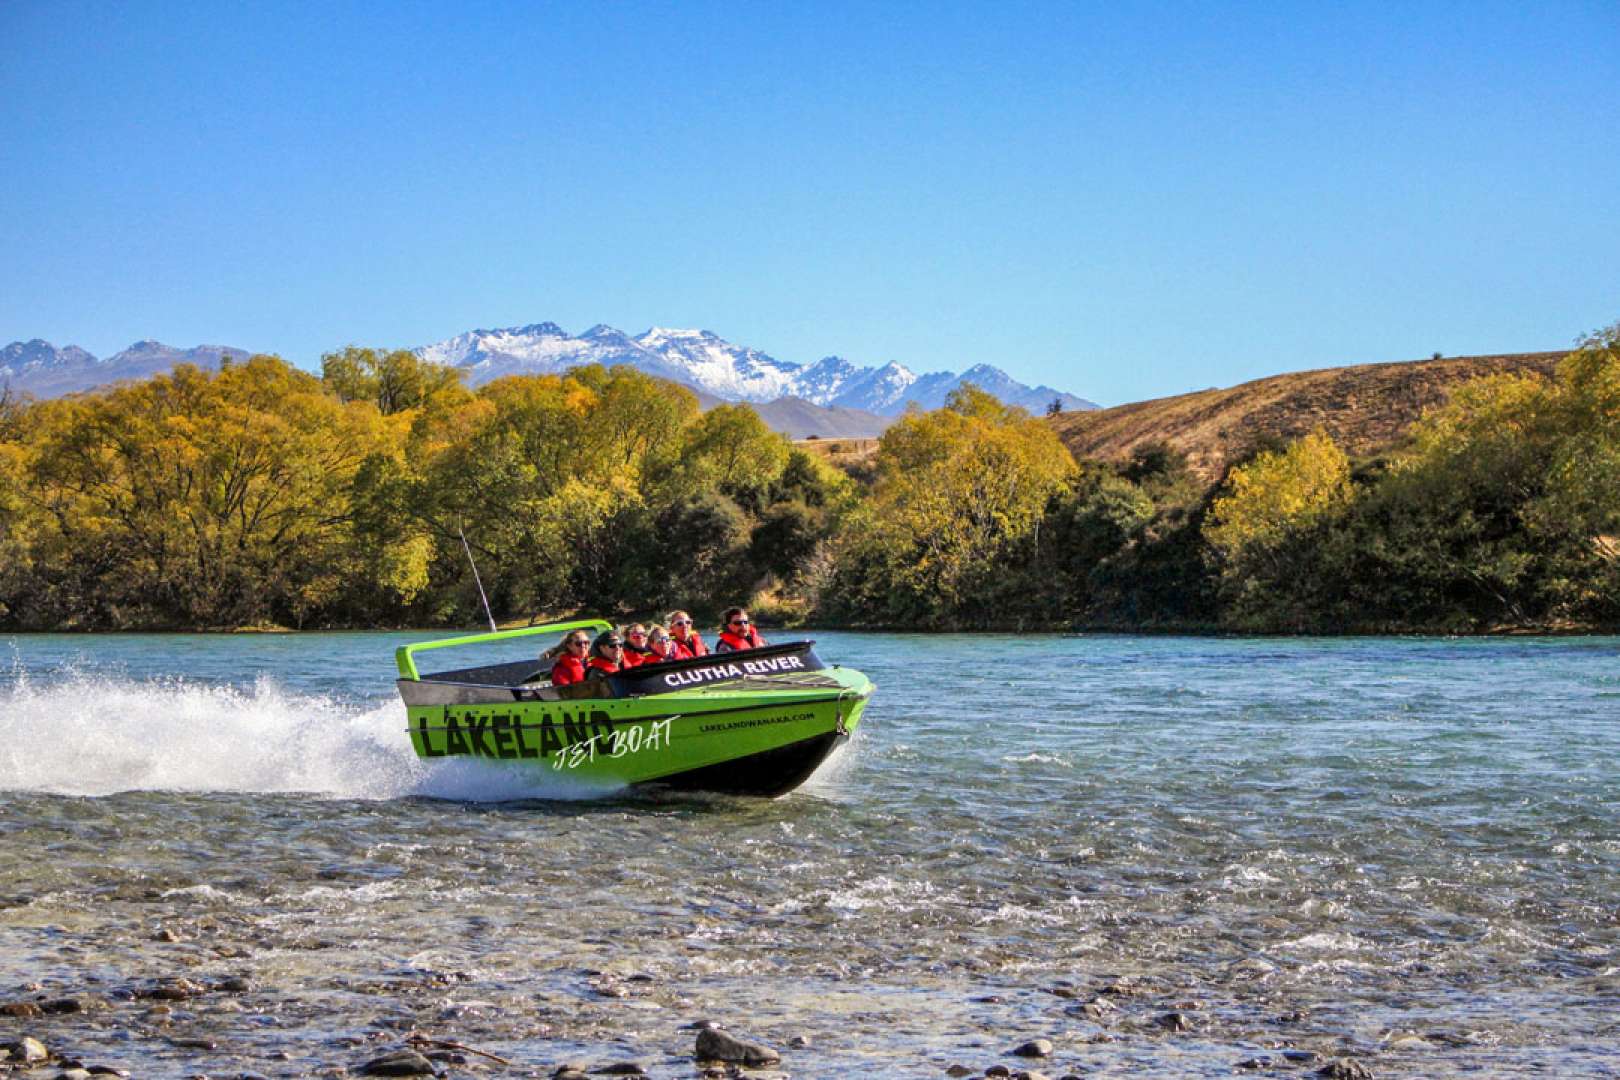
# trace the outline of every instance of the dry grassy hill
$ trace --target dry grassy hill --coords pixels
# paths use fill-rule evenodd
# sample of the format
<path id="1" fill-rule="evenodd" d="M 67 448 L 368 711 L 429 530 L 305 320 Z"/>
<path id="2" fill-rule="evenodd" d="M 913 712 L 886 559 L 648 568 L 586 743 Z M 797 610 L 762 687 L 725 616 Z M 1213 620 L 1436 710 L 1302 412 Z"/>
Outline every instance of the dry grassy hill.
<path id="1" fill-rule="evenodd" d="M 857 467 L 870 460 L 876 452 L 879 440 L 875 438 L 810 438 L 795 440 L 795 446 L 808 452 L 819 455 L 835 466 L 846 469 Z"/>
<path id="2" fill-rule="evenodd" d="M 1510 372 L 1550 373 L 1566 352 L 1544 352 L 1360 365 L 1293 373 L 1260 379 L 1227 389 L 1213 389 L 1093 411 L 1064 412 L 1051 420 L 1074 457 L 1123 461 L 1140 445 L 1161 440 L 1184 451 L 1194 472 L 1212 482 L 1220 478 L 1227 464 L 1268 438 L 1295 439 L 1321 426 L 1352 456 L 1366 456 L 1391 447 L 1425 410 L 1443 403 L 1455 385 L 1483 375 Z"/>

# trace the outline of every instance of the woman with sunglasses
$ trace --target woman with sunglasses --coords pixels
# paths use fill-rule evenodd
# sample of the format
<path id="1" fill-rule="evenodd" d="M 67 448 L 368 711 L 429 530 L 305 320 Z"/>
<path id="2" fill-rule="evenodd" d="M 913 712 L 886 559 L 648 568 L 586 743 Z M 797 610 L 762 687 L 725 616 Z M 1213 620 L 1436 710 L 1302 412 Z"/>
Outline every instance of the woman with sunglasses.
<path id="1" fill-rule="evenodd" d="M 634 622 L 621 632 L 625 642 L 621 660 L 621 668 L 629 669 L 653 661 L 648 646 L 648 631 L 644 624 Z"/>
<path id="2" fill-rule="evenodd" d="M 587 679 L 600 679 L 622 670 L 621 663 L 624 641 L 618 632 L 610 630 L 600 634 L 591 645 L 586 674 Z"/>
<path id="3" fill-rule="evenodd" d="M 583 631 L 575 631 L 568 634 L 561 643 L 546 653 L 544 657 L 556 660 L 549 675 L 553 686 L 568 685 L 583 681 L 586 677 L 584 658 L 590 645 L 590 638 Z"/>
<path id="4" fill-rule="evenodd" d="M 684 659 L 707 655 L 709 650 L 699 634 L 694 630 L 691 616 L 683 611 L 677 610 L 670 613 L 667 619 L 674 648 L 673 658 Z"/>
<path id="5" fill-rule="evenodd" d="M 727 610 L 723 618 L 723 625 L 715 651 L 721 653 L 744 650 L 761 647 L 767 644 L 752 625 L 746 609 L 734 607 Z"/>
<path id="6" fill-rule="evenodd" d="M 654 664 L 677 659 L 677 647 L 664 625 L 654 623 L 648 630 L 647 642 L 649 653 L 642 659 L 642 664 Z"/>

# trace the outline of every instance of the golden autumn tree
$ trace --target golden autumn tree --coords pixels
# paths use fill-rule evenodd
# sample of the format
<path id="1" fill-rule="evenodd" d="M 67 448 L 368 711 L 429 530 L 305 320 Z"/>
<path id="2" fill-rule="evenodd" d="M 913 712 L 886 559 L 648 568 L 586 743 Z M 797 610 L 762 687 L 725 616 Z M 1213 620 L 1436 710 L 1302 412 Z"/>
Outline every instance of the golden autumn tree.
<path id="1" fill-rule="evenodd" d="M 1063 490 L 1075 467 L 1072 457 L 1048 425 L 966 384 L 939 411 L 908 413 L 886 431 L 879 444 L 876 485 L 869 503 L 850 515 L 843 531 L 832 600 L 853 618 L 931 626 L 979 624 L 998 614 L 976 610 L 977 585 L 990 577 L 1021 571 L 1000 561 L 1039 526 L 1050 498 Z"/>
<path id="2" fill-rule="evenodd" d="M 1228 604 L 1228 621 L 1240 626 L 1265 629 L 1299 628 L 1310 616 L 1307 608 L 1319 534 L 1340 520 L 1355 498 L 1349 459 L 1325 432 L 1318 430 L 1288 445 L 1284 450 L 1263 453 L 1229 473 L 1223 492 L 1214 499 L 1202 531 L 1215 556 L 1221 586 Z"/>
<path id="3" fill-rule="evenodd" d="M 83 561 L 99 598 L 61 597 L 81 610 L 61 613 L 64 621 L 111 625 L 158 620 L 189 626 L 242 625 L 274 620 L 300 623 L 336 600 L 366 568 L 355 565 L 349 543 L 349 484 L 367 456 L 390 450 L 393 434 L 372 404 L 343 404 L 323 391 L 320 381 L 272 356 L 256 356 L 212 374 L 184 364 L 168 375 L 94 395 L 42 404 L 28 486 L 32 499 L 54 526 L 43 542 L 54 563 Z"/>

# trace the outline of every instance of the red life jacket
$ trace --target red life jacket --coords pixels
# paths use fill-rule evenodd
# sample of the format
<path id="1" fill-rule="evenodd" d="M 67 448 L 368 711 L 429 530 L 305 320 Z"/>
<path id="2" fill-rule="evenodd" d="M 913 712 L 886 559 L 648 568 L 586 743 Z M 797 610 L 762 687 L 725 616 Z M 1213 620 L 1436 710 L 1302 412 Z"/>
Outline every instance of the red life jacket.
<path id="1" fill-rule="evenodd" d="M 746 637 L 741 636 L 728 629 L 722 632 L 719 639 L 718 651 L 740 651 L 763 646 L 767 644 L 754 627 L 750 624 Z"/>
<path id="2" fill-rule="evenodd" d="M 585 677 L 585 667 L 579 658 L 570 654 L 564 654 L 556 660 L 550 675 L 551 681 L 554 686 L 567 685 L 583 681 Z"/>
<path id="3" fill-rule="evenodd" d="M 685 659 L 707 655 L 709 650 L 698 633 L 690 630 L 688 637 L 683 641 L 672 634 L 670 639 L 675 648 L 672 658 Z"/>
<path id="4" fill-rule="evenodd" d="M 621 651 L 620 670 L 627 670 L 651 662 L 652 658 L 650 651 L 645 652 L 637 650 L 626 644 Z"/>
<path id="5" fill-rule="evenodd" d="M 621 670 L 620 666 L 609 661 L 601 657 L 592 657 L 587 665 L 592 671 L 599 672 L 603 675 L 615 673 Z"/>

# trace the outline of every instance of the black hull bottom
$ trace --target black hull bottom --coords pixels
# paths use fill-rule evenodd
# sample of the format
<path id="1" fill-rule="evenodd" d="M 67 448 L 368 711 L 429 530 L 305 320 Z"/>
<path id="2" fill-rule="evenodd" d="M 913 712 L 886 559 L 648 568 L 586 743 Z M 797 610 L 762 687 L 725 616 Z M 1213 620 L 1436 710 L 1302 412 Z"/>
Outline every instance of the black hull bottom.
<path id="1" fill-rule="evenodd" d="M 829 733 L 759 753 L 645 782 L 636 787 L 684 791 L 703 791 L 727 794 L 775 797 L 787 793 L 805 782 L 848 735 Z"/>

